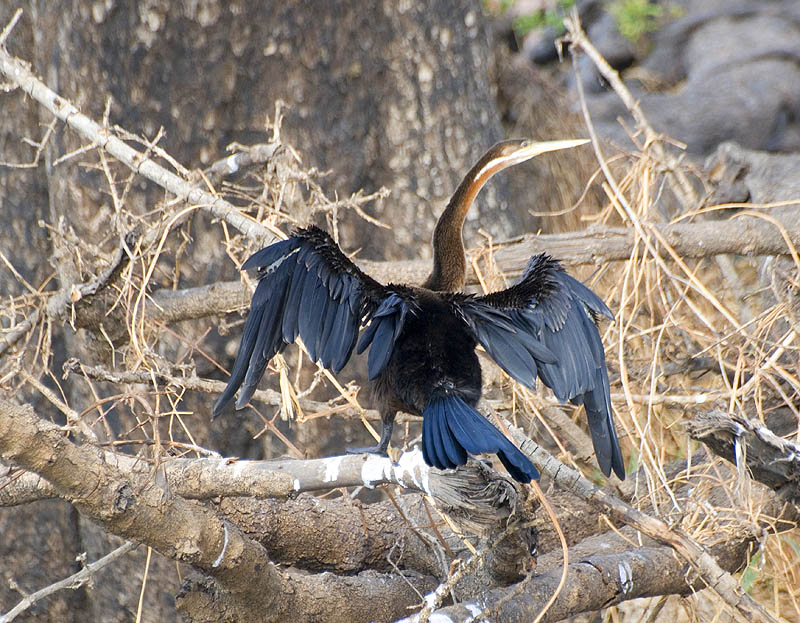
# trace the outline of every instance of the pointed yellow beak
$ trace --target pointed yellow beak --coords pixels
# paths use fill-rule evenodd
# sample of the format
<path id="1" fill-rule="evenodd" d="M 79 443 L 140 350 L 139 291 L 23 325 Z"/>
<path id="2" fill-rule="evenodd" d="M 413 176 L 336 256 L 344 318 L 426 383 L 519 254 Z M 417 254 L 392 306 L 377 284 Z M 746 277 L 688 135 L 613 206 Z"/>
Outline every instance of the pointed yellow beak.
<path id="1" fill-rule="evenodd" d="M 512 140 L 499 143 L 486 154 L 484 158 L 491 155 L 474 177 L 474 182 L 479 188 L 494 174 L 510 166 L 519 164 L 544 153 L 578 146 L 588 143 L 590 139 L 571 139 L 551 141 L 537 142 L 530 140 Z"/>
<path id="2" fill-rule="evenodd" d="M 566 140 L 546 141 L 541 142 L 525 141 L 518 150 L 513 153 L 513 157 L 517 162 L 521 162 L 539 155 L 548 152 L 576 147 L 590 142 L 590 139 L 570 139 Z"/>

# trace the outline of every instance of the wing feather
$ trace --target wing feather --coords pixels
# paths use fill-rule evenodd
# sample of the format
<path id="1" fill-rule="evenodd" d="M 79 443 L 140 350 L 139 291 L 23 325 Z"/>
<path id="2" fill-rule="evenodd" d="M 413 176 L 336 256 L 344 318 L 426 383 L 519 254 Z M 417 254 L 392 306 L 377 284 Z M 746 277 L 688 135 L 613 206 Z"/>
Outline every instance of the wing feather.
<path id="1" fill-rule="evenodd" d="M 359 329 L 363 322 L 378 340 L 370 349 L 370 372 L 378 375 L 390 357 L 408 309 L 408 296 L 395 286 L 383 286 L 365 274 L 345 256 L 330 236 L 319 228 L 312 226 L 295 232 L 290 238 L 270 245 L 253 254 L 243 265 L 243 269 L 258 268 L 259 279 L 242 335 L 242 339 L 228 384 L 215 405 L 213 415 L 218 416 L 242 386 L 236 408 L 245 406 L 254 393 L 270 359 L 300 336 L 312 359 L 337 372 L 346 365 L 356 345 Z"/>
<path id="2" fill-rule="evenodd" d="M 511 376 L 528 387 L 534 387 L 537 376 L 555 393 L 557 399 L 585 405 L 598 464 L 608 476 L 612 470 L 624 480 L 624 465 L 613 423 L 608 379 L 603 345 L 593 318 L 599 315 L 614 318 L 604 302 L 586 286 L 564 272 L 559 263 L 543 253 L 532 257 L 520 282 L 507 289 L 484 296 L 464 299 L 460 306 L 478 341 L 495 361 Z"/>

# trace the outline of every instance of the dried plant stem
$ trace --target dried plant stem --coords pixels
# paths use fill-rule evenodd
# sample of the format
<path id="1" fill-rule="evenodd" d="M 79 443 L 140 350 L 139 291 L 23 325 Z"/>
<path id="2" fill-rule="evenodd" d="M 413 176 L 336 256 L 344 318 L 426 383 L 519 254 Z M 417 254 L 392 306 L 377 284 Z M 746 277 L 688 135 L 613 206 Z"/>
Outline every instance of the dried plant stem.
<path id="1" fill-rule="evenodd" d="M 699 204 L 699 199 L 692 186 L 676 159 L 665 151 L 660 141 L 660 137 L 648 122 L 638 102 L 632 95 L 621 79 L 618 72 L 611 67 L 599 51 L 589 40 L 580 23 L 577 10 L 573 10 L 570 17 L 563 21 L 573 45 L 582 49 L 593 62 L 603 77 L 609 84 L 631 113 L 637 125 L 645 133 L 645 147 L 652 149 L 657 159 L 664 164 L 677 182 L 680 192 L 676 193 L 686 209 L 695 209 Z M 576 76 L 581 75 L 576 72 Z"/>
<path id="2" fill-rule="evenodd" d="M 636 509 L 614 496 L 598 488 L 573 469 L 563 464 L 542 448 L 538 447 L 517 428 L 509 427 L 515 441 L 532 459 L 542 473 L 552 478 L 555 484 L 564 490 L 572 492 L 588 502 L 598 505 L 608 511 L 613 516 L 650 537 L 673 548 L 692 566 L 708 587 L 712 589 L 743 621 L 765 623 L 779 623 L 768 611 L 740 588 L 731 574 L 721 568 L 705 548 L 683 532 L 672 528 L 663 521 Z"/>
<path id="3" fill-rule="evenodd" d="M 63 589 L 77 589 L 90 582 L 96 573 L 120 557 L 136 548 L 139 544 L 129 541 L 95 562 L 90 563 L 74 574 L 28 595 L 13 608 L 6 613 L 0 616 L 0 623 L 8 623 L 37 602 Z"/>

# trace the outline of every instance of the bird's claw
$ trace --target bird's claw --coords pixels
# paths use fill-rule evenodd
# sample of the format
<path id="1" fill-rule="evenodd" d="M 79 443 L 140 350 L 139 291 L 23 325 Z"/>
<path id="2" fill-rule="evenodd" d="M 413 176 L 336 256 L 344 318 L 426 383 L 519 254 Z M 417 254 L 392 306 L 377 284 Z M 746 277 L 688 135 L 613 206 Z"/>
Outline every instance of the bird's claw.
<path id="1" fill-rule="evenodd" d="M 361 447 L 351 447 L 345 449 L 348 454 L 375 454 L 380 456 L 384 456 L 388 457 L 388 453 L 387 448 L 376 445 L 377 446 Z"/>

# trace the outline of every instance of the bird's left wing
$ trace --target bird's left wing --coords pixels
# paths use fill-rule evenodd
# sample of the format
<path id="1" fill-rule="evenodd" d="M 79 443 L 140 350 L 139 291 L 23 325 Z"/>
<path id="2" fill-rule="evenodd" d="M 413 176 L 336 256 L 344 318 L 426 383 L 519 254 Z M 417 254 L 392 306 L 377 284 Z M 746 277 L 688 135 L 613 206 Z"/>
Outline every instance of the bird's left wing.
<path id="1" fill-rule="evenodd" d="M 551 389 L 559 400 L 585 405 L 598 462 L 607 476 L 613 468 L 620 478 L 624 478 L 624 468 L 611 415 L 610 392 L 603 346 L 594 319 L 598 314 L 613 318 L 604 302 L 588 288 L 565 272 L 557 261 L 542 253 L 532 257 L 520 282 L 509 288 L 485 296 L 466 299 L 459 305 L 477 340 L 494 360 L 513 378 L 533 389 L 537 376 Z"/>
<path id="2" fill-rule="evenodd" d="M 258 268 L 259 279 L 244 328 L 240 345 L 228 384 L 214 407 L 214 417 L 220 414 L 241 385 L 242 390 L 237 401 L 237 409 L 245 406 L 252 396 L 271 358 L 300 336 L 311 359 L 336 372 L 340 371 L 348 361 L 355 346 L 361 323 L 371 322 L 359 347 L 359 353 L 371 344 L 369 359 L 370 376 L 377 376 L 388 361 L 408 308 L 402 288 L 384 286 L 368 276 L 346 257 L 328 234 L 319 228 L 312 226 L 297 231 L 288 239 L 274 243 L 255 253 L 243 264 L 242 269 Z"/>

